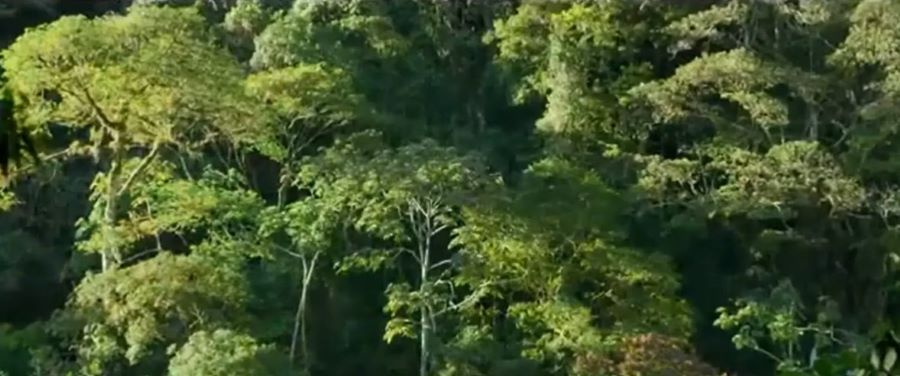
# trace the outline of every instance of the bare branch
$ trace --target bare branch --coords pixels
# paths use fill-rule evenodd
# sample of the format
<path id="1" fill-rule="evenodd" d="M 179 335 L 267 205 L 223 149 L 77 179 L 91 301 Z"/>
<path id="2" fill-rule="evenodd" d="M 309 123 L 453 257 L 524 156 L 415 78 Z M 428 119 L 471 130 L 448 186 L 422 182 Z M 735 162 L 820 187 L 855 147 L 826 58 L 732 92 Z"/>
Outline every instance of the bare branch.
<path id="1" fill-rule="evenodd" d="M 438 234 L 449 227 L 450 226 L 446 224 L 442 224 L 444 225 L 439 226 L 431 231 L 430 235 L 433 236 L 437 235 Z"/>
<path id="2" fill-rule="evenodd" d="M 117 194 L 121 195 L 126 192 L 129 187 L 136 179 L 149 165 L 152 161 L 157 155 L 159 151 L 161 145 L 159 141 L 156 141 L 153 146 L 149 153 L 145 156 L 138 166 L 134 169 L 127 179 L 119 189 Z"/>
<path id="3" fill-rule="evenodd" d="M 431 266 L 429 269 L 432 270 L 436 269 L 445 265 L 452 264 L 453 260 L 451 259 L 445 259 L 445 260 L 438 262 L 432 265 Z"/>
<path id="4" fill-rule="evenodd" d="M 287 248 L 276 244 L 272 245 L 280 251 L 285 253 L 293 257 L 298 258 L 302 260 L 305 259 L 304 255 L 292 251 Z"/>
<path id="5" fill-rule="evenodd" d="M 412 250 L 405 248 L 399 248 L 400 253 L 406 253 L 410 255 L 420 264 L 422 263 L 422 260 L 418 254 L 417 254 Z"/>

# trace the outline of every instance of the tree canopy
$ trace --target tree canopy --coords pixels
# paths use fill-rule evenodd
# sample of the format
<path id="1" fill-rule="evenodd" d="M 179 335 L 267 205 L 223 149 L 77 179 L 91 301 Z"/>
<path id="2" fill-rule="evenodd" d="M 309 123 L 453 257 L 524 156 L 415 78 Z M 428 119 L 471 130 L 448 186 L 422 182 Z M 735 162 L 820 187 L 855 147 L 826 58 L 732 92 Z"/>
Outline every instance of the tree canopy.
<path id="1" fill-rule="evenodd" d="M 386 375 L 450 376 L 877 375 L 897 372 L 900 212 L 897 110 L 900 97 L 900 6 L 890 0 L 707 0 L 701 1 L 535 0 L 154 0 L 115 2 L 16 1 L 0 7 L 0 170 L 0 375 L 315 376 Z"/>

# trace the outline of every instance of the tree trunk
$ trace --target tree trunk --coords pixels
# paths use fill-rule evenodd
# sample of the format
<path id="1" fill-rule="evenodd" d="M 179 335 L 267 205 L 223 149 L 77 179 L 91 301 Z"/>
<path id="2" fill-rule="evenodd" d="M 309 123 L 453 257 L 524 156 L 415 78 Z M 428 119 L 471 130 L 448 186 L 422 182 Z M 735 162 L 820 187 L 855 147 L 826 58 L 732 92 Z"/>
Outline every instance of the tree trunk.
<path id="1" fill-rule="evenodd" d="M 420 278 L 419 292 L 423 297 L 426 292 L 431 264 L 430 263 L 431 222 L 430 211 L 426 213 L 424 230 L 422 236 L 420 236 L 420 270 L 421 274 Z M 430 355 L 430 341 L 431 327 L 429 319 L 428 305 L 426 301 L 420 308 L 420 369 L 419 376 L 428 376 L 428 366 Z"/>
<path id="2" fill-rule="evenodd" d="M 310 375 L 310 360 L 308 342 L 306 313 L 308 302 L 308 293 L 312 278 L 320 252 L 316 252 L 310 262 L 303 261 L 303 273 L 301 285 L 301 293 L 296 312 L 290 352 L 290 360 L 292 365 L 296 364 L 295 361 L 298 345 L 299 343 L 301 357 L 303 362 L 303 367 L 305 375 Z"/>
<path id="3" fill-rule="evenodd" d="M 420 335 L 420 367 L 419 376 L 428 376 L 428 364 L 429 354 L 428 350 L 429 340 L 430 325 L 428 321 L 428 317 L 427 310 L 422 306 L 420 317 L 421 332 Z"/>
<path id="4" fill-rule="evenodd" d="M 120 144 L 119 135 L 114 135 L 113 147 L 108 175 L 106 202 L 103 218 L 103 231 L 112 231 L 116 224 L 119 199 L 144 172 L 156 157 L 162 144 L 156 141 L 150 151 L 130 174 L 120 182 L 125 157 L 125 151 Z M 106 245 L 101 253 L 102 270 L 104 271 L 122 264 L 123 255 L 117 245 Z"/>
<path id="5" fill-rule="evenodd" d="M 118 208 L 117 202 L 119 198 L 118 189 L 118 177 L 121 167 L 121 151 L 117 149 L 112 152 L 109 171 L 108 169 L 106 200 L 103 217 L 102 231 L 111 231 L 115 227 L 116 215 Z M 107 243 L 101 252 L 101 270 L 104 272 L 109 270 L 117 263 L 119 250 L 115 245 L 109 244 L 109 233 L 104 236 Z"/>
<path id="6" fill-rule="evenodd" d="M 289 166 L 285 165 L 282 169 L 279 178 L 278 188 L 277 195 L 277 208 L 283 208 L 287 201 L 287 195 L 289 187 L 289 172 L 290 174 Z"/>
<path id="7" fill-rule="evenodd" d="M 428 314 L 426 306 L 424 304 L 420 309 L 420 367 L 419 376 L 428 376 L 429 347 L 430 323 L 428 319 Z M 421 271 L 422 277 L 421 275 L 422 280 L 420 284 L 420 293 L 424 293 L 427 279 L 427 263 L 423 261 Z"/>

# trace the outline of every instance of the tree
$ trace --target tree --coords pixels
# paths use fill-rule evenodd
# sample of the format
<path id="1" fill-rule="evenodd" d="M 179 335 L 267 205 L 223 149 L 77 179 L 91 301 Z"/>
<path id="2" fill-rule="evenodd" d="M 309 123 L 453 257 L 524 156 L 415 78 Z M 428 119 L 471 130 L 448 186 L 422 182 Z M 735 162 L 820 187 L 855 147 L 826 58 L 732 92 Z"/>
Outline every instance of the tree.
<path id="1" fill-rule="evenodd" d="M 328 215 L 315 213 L 326 209 L 308 205 L 306 201 L 290 202 L 289 195 L 302 156 L 310 151 L 316 143 L 355 122 L 365 111 L 362 99 L 354 91 L 351 80 L 344 71 L 321 64 L 303 64 L 291 67 L 258 72 L 248 78 L 247 86 L 250 93 L 262 99 L 269 107 L 272 117 L 269 124 L 271 137 L 261 138 L 257 141 L 257 149 L 280 165 L 276 205 L 265 213 L 259 235 L 271 241 L 271 246 L 301 261 L 301 291 L 295 318 L 295 323 L 291 343 L 290 359 L 294 360 L 298 347 L 308 374 L 311 362 L 307 341 L 306 315 L 308 292 L 320 257 L 328 248 L 327 238 L 330 227 Z M 287 235 L 289 245 L 279 244 L 278 235 Z M 311 230 L 302 227 L 311 226 Z"/>
<path id="2" fill-rule="evenodd" d="M 502 66 L 522 77 L 517 86 L 514 98 L 521 102 L 538 100 L 546 103 L 546 110 L 535 126 L 543 133 L 562 141 L 574 141 L 577 146 L 595 148 L 598 144 L 606 148 L 621 148 L 631 151 L 638 147 L 649 130 L 627 121 L 628 108 L 620 100 L 631 87 L 654 78 L 654 46 L 664 37 L 658 34 L 668 15 L 664 6 L 642 6 L 641 2 L 623 1 L 591 2 L 561 1 L 557 2 L 525 2 L 509 18 L 498 21 L 490 39 L 498 47 L 497 60 Z"/>
<path id="3" fill-rule="evenodd" d="M 220 329 L 211 332 L 199 331 L 191 335 L 186 344 L 180 348 L 173 357 L 169 366 L 169 374 L 173 376 L 264 376 L 287 375 L 287 366 L 279 361 L 279 355 L 272 346 L 258 344 L 256 340 L 250 336 L 224 329 Z"/>
<path id="4" fill-rule="evenodd" d="M 891 227 L 878 221 L 880 186 L 892 180 L 886 173 L 873 180 L 862 166 L 858 146 L 879 144 L 867 134 L 882 132 L 886 128 L 864 117 L 874 96 L 866 88 L 874 77 L 855 77 L 839 64 L 850 55 L 839 46 L 845 38 L 838 31 L 848 27 L 843 14 L 857 2 L 760 3 L 731 0 L 685 16 L 669 25 L 673 51 L 687 59 L 671 76 L 635 87 L 628 92 L 638 114 L 673 130 L 670 152 L 640 158 L 645 167 L 637 187 L 643 197 L 667 197 L 649 199 L 647 210 L 668 219 L 673 231 L 714 231 L 735 239 L 750 273 L 731 280 L 751 284 L 761 283 L 773 290 L 786 278 L 797 288 L 806 325 L 813 325 L 821 308 L 818 301 L 837 301 L 842 328 L 854 333 L 876 327 L 884 305 L 878 291 L 884 287 L 886 250 L 882 244 L 863 239 L 877 238 Z M 829 283 L 839 274 L 843 283 Z"/>
<path id="5" fill-rule="evenodd" d="M 264 2 L 259 0 L 239 0 L 235 4 L 226 14 L 222 25 L 228 36 L 226 39 L 230 46 L 232 51 L 243 61 L 248 60 L 252 57 L 253 51 L 254 38 L 260 34 L 272 21 L 277 15 L 273 10 L 265 6 Z"/>
<path id="6" fill-rule="evenodd" d="M 370 113 L 366 126 L 382 131 L 390 141 L 414 142 L 423 137 L 432 138 L 465 151 L 483 149 L 490 162 L 504 173 L 513 173 L 521 157 L 514 154 L 531 146 L 529 118 L 536 108 L 509 104 L 506 91 L 510 81 L 496 69 L 490 58 L 492 49 L 481 42 L 482 34 L 490 27 L 492 20 L 501 17 L 510 7 L 510 2 L 376 1 L 341 0 L 329 2 L 299 2 L 286 14 L 270 24 L 257 38 L 251 65 L 257 69 L 269 69 L 323 63 L 328 67 L 339 68 L 351 79 L 358 94 L 364 98 Z M 497 141 L 506 138 L 516 139 L 508 144 Z"/>
<path id="7" fill-rule="evenodd" d="M 0 369 L 11 376 L 85 374 L 119 375 L 304 373 L 308 375 L 410 374 L 452 376 L 712 375 L 716 369 L 742 375 L 831 376 L 896 370 L 896 340 L 887 335 L 900 323 L 900 277 L 897 135 L 900 7 L 887 0 L 518 1 L 430 0 L 153 0 L 126 2 L 104 0 L 84 5 L 56 2 L 60 14 L 84 13 L 37 25 L 53 17 L 25 7 L 0 24 L 0 40 L 16 42 L 2 54 L 9 105 L 0 109 L 0 168 L 8 165 L 0 195 Z"/>
<path id="8" fill-rule="evenodd" d="M 257 148 L 265 155 L 281 165 L 281 171 L 279 175 L 278 206 L 284 206 L 287 202 L 292 176 L 297 170 L 296 164 L 321 138 L 349 125 L 362 115 L 365 110 L 360 95 L 356 94 L 350 79 L 343 70 L 329 67 L 323 64 L 310 64 L 259 72 L 248 78 L 247 85 L 250 94 L 262 99 L 269 107 L 272 117 L 268 124 L 270 137 L 262 137 L 257 140 Z"/>
<path id="9" fill-rule="evenodd" d="M 641 333 L 656 333 L 685 339 L 691 331 L 690 312 L 685 303 L 677 297 L 678 282 L 664 255 L 643 253 L 620 244 L 622 200 L 593 173 L 565 160 L 548 159 L 532 165 L 519 186 L 467 209 L 456 241 L 464 251 L 464 262 L 458 279 L 461 284 L 484 289 L 486 303 L 475 311 L 489 318 L 506 310 L 519 335 L 506 334 L 513 338 L 523 338 L 523 356 L 545 362 L 577 368 L 580 359 L 603 357 L 617 349 L 623 339 Z"/>
<path id="10" fill-rule="evenodd" d="M 165 364 L 165 351 L 168 346 L 186 340 L 190 334 L 189 330 L 217 329 L 241 320 L 242 307 L 248 296 L 243 277 L 234 265 L 227 266 L 212 258 L 200 256 L 183 256 L 162 253 L 149 260 L 136 265 L 89 276 L 77 288 L 67 308 L 57 319 L 56 332 L 71 341 L 77 351 L 80 372 L 91 375 L 124 374 L 141 371 L 152 372 Z"/>
<path id="11" fill-rule="evenodd" d="M 3 54 L 9 88 L 22 100 L 22 127 L 30 130 L 41 129 L 51 122 L 64 124 L 76 130 L 83 130 L 85 137 L 70 145 L 68 151 L 73 154 L 88 153 L 103 165 L 104 172 L 98 175 L 94 188 L 95 210 L 103 214 L 94 216 L 100 221 L 99 231 L 109 240 L 98 248 L 85 250 L 101 255 L 103 271 L 120 264 L 125 256 L 115 243 L 113 228 L 121 215 L 120 202 L 136 180 L 165 148 L 190 148 L 223 137 L 234 141 L 252 133 L 249 118 L 254 112 L 243 91 L 241 71 L 234 59 L 213 44 L 204 21 L 194 10 L 135 6 L 126 16 L 110 16 L 94 19 L 76 16 L 65 18 L 27 33 Z M 136 153 L 142 153 L 139 162 L 126 166 Z"/>
<path id="12" fill-rule="evenodd" d="M 419 336 L 419 374 L 423 376 L 430 374 L 437 319 L 458 307 L 463 302 L 452 302 L 453 287 L 449 277 L 453 272 L 455 248 L 439 250 L 436 239 L 447 234 L 459 224 L 458 209 L 472 200 L 487 182 L 485 174 L 477 159 L 458 156 L 453 149 L 443 148 L 429 141 L 393 149 L 383 149 L 376 135 L 365 133 L 352 136 L 305 163 L 298 179 L 306 184 L 313 196 L 310 200 L 321 201 L 320 208 L 338 213 L 341 219 L 337 224 L 388 243 L 373 249 L 352 252 L 344 263 L 345 267 L 378 268 L 402 256 L 413 262 L 416 276 L 413 288 L 405 281 L 388 286 L 385 310 L 391 317 L 383 337 L 389 342 L 398 337 Z M 408 316 L 419 315 L 417 324 Z"/>
<path id="13" fill-rule="evenodd" d="M 258 196 L 242 189 L 235 176 L 208 171 L 197 180 L 173 178 L 173 166 L 161 162 L 147 170 L 129 196 L 127 209 L 128 217 L 116 224 L 119 246 L 135 253 L 123 262 L 123 268 L 105 271 L 82 280 L 67 307 L 51 320 L 56 336 L 80 348 L 77 359 L 82 372 L 126 372 L 130 370 L 159 370 L 164 364 L 166 346 L 182 343 L 192 329 L 250 325 L 246 310 L 250 292 L 243 269 L 246 258 L 267 258 L 266 250 L 254 244 L 258 218 L 265 205 Z M 190 255 L 174 255 L 164 247 L 188 248 Z M 164 242 L 165 237 L 176 237 L 184 243 Z M 196 239 L 189 243 L 186 238 Z"/>

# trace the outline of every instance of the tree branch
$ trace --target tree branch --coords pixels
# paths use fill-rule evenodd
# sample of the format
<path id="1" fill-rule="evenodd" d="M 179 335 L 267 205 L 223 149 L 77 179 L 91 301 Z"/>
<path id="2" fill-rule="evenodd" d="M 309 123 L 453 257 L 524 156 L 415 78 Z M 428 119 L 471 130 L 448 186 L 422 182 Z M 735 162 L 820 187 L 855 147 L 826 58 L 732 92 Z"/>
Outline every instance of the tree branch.
<path id="1" fill-rule="evenodd" d="M 430 235 L 433 236 L 437 235 L 438 234 L 449 227 L 449 225 L 445 224 L 443 224 L 439 226 L 431 231 Z"/>
<path id="2" fill-rule="evenodd" d="M 125 265 L 141 257 L 151 254 L 157 253 L 161 251 L 161 249 L 151 249 L 136 254 L 129 257 L 122 261 L 121 262 L 122 265 Z"/>
<path id="3" fill-rule="evenodd" d="M 125 193 L 130 186 L 136 179 L 149 165 L 151 161 L 155 158 L 158 153 L 161 144 L 157 140 L 154 144 L 150 152 L 144 158 L 140 163 L 132 172 L 127 179 L 119 189 L 118 195 Z"/>
<path id="4" fill-rule="evenodd" d="M 422 260 L 418 254 L 417 254 L 412 250 L 405 248 L 399 248 L 399 251 L 402 253 L 406 253 L 412 256 L 417 262 L 421 264 Z"/>
<path id="5" fill-rule="evenodd" d="M 305 258 L 302 254 L 294 252 L 288 249 L 287 247 L 281 246 L 277 244 L 273 244 L 274 247 L 280 251 L 281 251 L 293 257 L 303 260 L 305 260 Z"/>
<path id="6" fill-rule="evenodd" d="M 478 301 L 481 297 L 481 295 L 474 292 L 468 296 L 457 304 L 450 303 L 447 308 L 433 314 L 433 317 L 438 317 L 451 311 L 455 311 L 466 306 L 473 304 Z"/>
<path id="7" fill-rule="evenodd" d="M 433 270 L 440 267 L 444 265 L 451 264 L 453 260 L 451 259 L 445 259 L 445 260 L 435 263 L 431 265 L 430 270 Z"/>
<path id="8" fill-rule="evenodd" d="M 113 126 L 114 124 L 100 107 L 90 93 L 86 86 L 80 80 L 76 80 L 76 82 L 84 94 L 87 104 L 91 107 L 95 114 L 101 121 L 101 125 L 105 128 L 114 129 Z"/>

